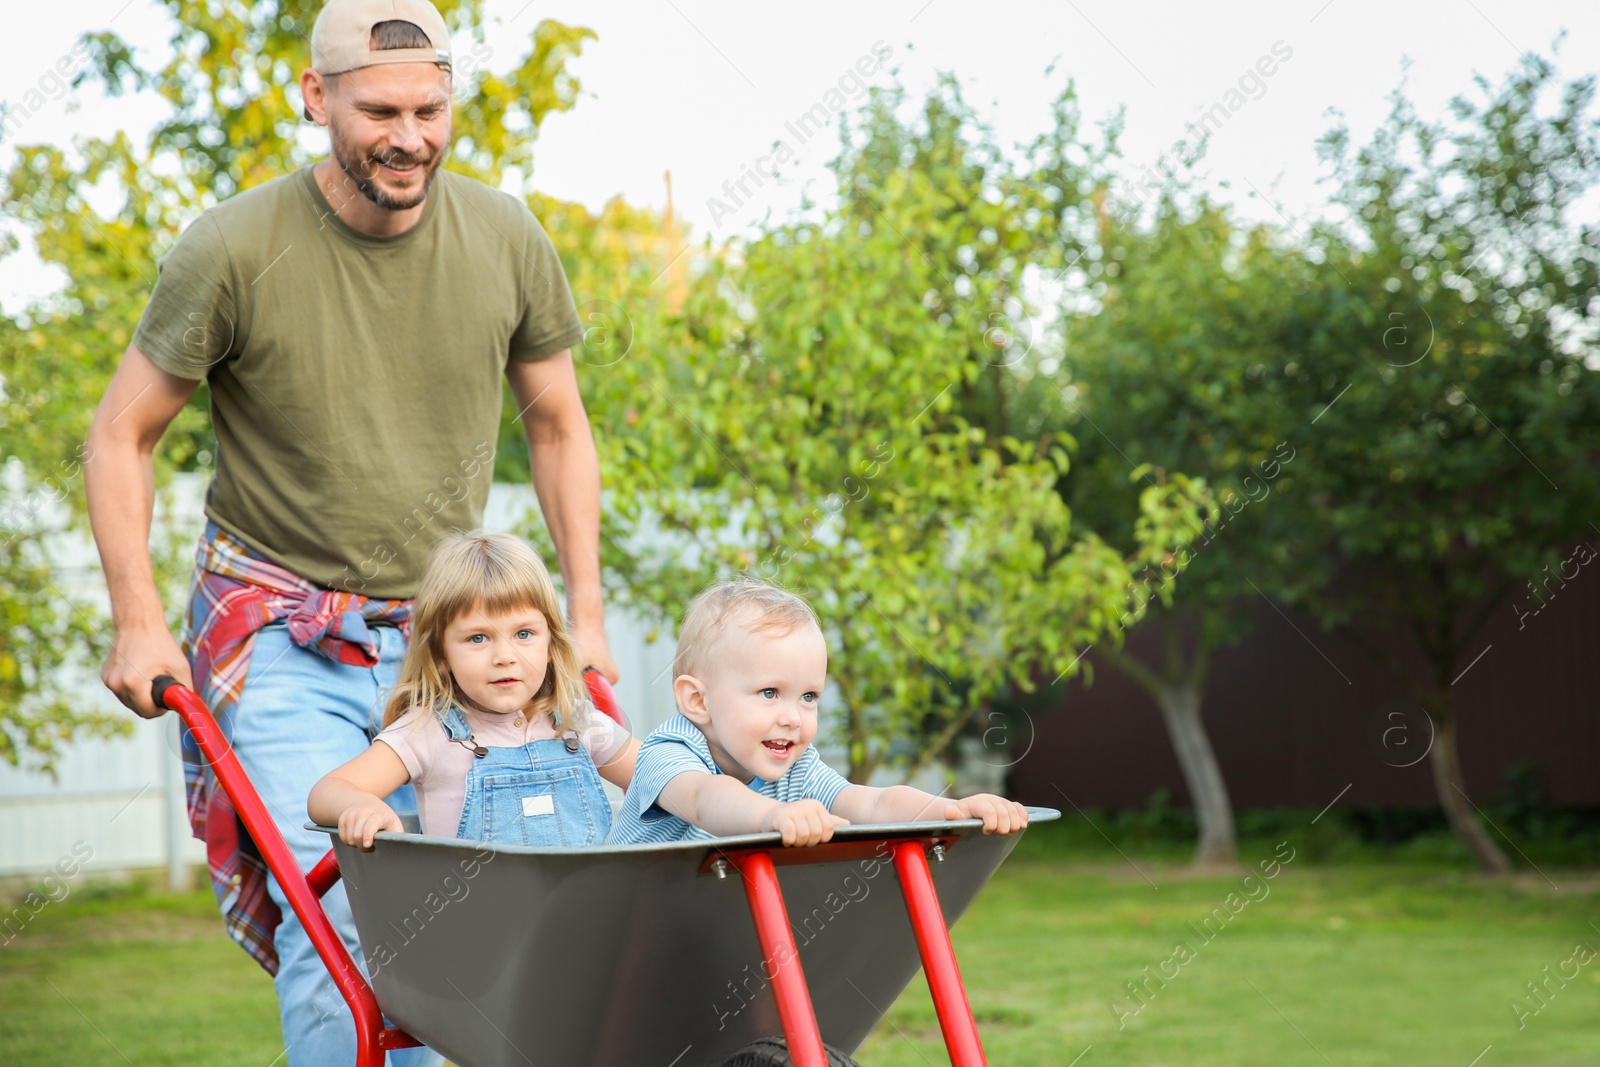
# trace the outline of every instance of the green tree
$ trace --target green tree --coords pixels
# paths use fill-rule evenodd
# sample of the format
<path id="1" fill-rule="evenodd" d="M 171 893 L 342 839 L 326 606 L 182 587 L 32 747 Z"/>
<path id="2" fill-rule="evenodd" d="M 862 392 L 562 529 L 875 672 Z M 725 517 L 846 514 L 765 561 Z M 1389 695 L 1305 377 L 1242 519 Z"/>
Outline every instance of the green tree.
<path id="1" fill-rule="evenodd" d="M 1238 853 L 1231 800 L 1203 721 L 1203 699 L 1214 652 L 1242 637 L 1262 595 L 1280 596 L 1295 584 L 1304 533 L 1297 481 L 1306 422 L 1284 407 L 1283 377 L 1267 371 L 1284 363 L 1296 374 L 1292 342 L 1301 322 L 1282 294 L 1296 260 L 1267 227 L 1242 227 L 1220 206 L 1175 188 L 1162 198 L 1148 224 L 1131 211 L 1103 230 L 1091 305 L 1064 318 L 1064 375 L 1049 384 L 1061 421 L 1076 433 L 1082 450 L 1066 489 L 1076 515 L 1115 542 L 1120 517 L 1132 503 L 1126 482 L 1135 463 L 1185 471 L 1214 488 L 1202 536 L 1175 548 L 1172 562 L 1134 574 L 1133 596 L 1153 609 L 1131 626 L 1160 630 L 1155 659 L 1147 662 L 1120 641 L 1098 645 L 1095 655 L 1145 689 L 1160 711 L 1197 815 L 1197 864 L 1232 864 Z"/>
<path id="2" fill-rule="evenodd" d="M 1600 510 L 1595 432 L 1600 420 L 1593 323 L 1600 244 L 1595 227 L 1572 220 L 1570 208 L 1597 179 L 1591 81 L 1555 88 L 1549 67 L 1533 61 L 1477 100 L 1458 99 L 1449 125 L 1421 122 L 1401 95 L 1371 144 L 1355 152 L 1339 128 L 1322 140 L 1337 183 L 1331 216 L 1312 227 L 1239 227 L 1227 212 L 1177 186 L 1148 226 L 1107 226 L 1104 276 L 1091 307 L 1068 321 L 1066 398 L 1084 447 L 1071 500 L 1092 527 L 1102 506 L 1115 518 L 1114 483 L 1132 462 L 1180 466 L 1218 486 L 1220 507 L 1203 538 L 1179 553 L 1189 565 L 1169 604 L 1151 613 L 1165 631 L 1157 664 L 1113 648 L 1106 657 L 1152 691 L 1168 718 L 1198 714 L 1211 651 L 1238 636 L 1262 597 L 1297 604 L 1382 664 L 1433 722 L 1432 765 L 1439 801 L 1453 827 L 1485 870 L 1507 870 L 1506 856 L 1477 822 L 1458 758 L 1454 688 L 1486 646 L 1479 634 L 1493 612 L 1530 611 L 1548 595 L 1551 571 Z M 1184 768 L 1202 823 L 1200 857 L 1226 855 L 1232 831 L 1215 759 L 1199 745 Z"/>
<path id="3" fill-rule="evenodd" d="M 637 207 L 615 197 L 596 214 L 580 205 L 558 201 L 534 192 L 528 199 L 536 215 L 543 221 L 569 281 L 585 333 L 583 342 L 574 354 L 601 461 L 604 484 L 611 485 L 611 465 L 623 438 L 635 434 L 639 421 L 637 381 L 629 369 L 648 352 L 663 353 L 692 342 L 695 324 L 682 313 L 692 288 L 716 284 L 717 262 L 703 247 L 695 247 L 671 212 Z M 531 476 L 527 440 L 518 423 L 514 399 L 508 393 L 496 461 L 496 480 L 526 484 Z M 540 517 L 529 512 L 523 532 L 553 553 Z"/>
<path id="4" fill-rule="evenodd" d="M 1053 102 L 1051 127 L 1018 151 L 1002 151 L 951 79 L 944 79 L 911 122 L 901 117 L 905 100 L 900 93 L 881 93 L 846 131 L 847 149 L 838 164 L 845 204 L 862 223 L 872 223 L 882 203 L 899 197 L 903 170 L 928 176 L 931 195 L 904 233 L 924 260 L 958 265 L 930 282 L 924 300 L 955 350 L 978 372 L 954 394 L 958 411 L 996 440 L 1009 436 L 1073 450 L 1073 470 L 1059 481 L 1079 528 L 1094 530 L 1130 558 L 1145 554 L 1128 579 L 1128 610 L 1096 645 L 1102 658 L 1148 684 L 1159 703 L 1200 814 L 1200 861 L 1229 863 L 1234 857 L 1233 821 L 1221 775 L 1201 725 L 1199 700 L 1211 647 L 1229 633 L 1230 611 L 1212 612 L 1195 657 L 1186 661 L 1172 621 L 1173 580 L 1190 555 L 1178 541 L 1154 556 L 1133 537 L 1142 492 L 1177 490 L 1197 509 L 1190 521 L 1215 514 L 1206 480 L 1186 477 L 1181 471 L 1236 477 L 1239 457 L 1206 464 L 1172 421 L 1148 422 L 1161 392 L 1182 386 L 1155 371 L 1165 359 L 1163 333 L 1197 330 L 1217 314 L 1211 303 L 1223 294 L 1207 283 L 1223 254 L 1210 241 L 1231 239 L 1221 215 L 1192 228 L 1168 213 L 1154 234 L 1136 228 L 1138 212 L 1121 211 L 1109 195 L 1121 117 L 1100 124 L 1099 137 L 1087 134 L 1071 84 Z M 1124 630 L 1144 617 L 1147 604 L 1168 631 L 1166 677 L 1153 673 L 1120 649 Z M 1073 332 L 1075 385 L 1063 383 L 1062 348 L 1026 298 L 1029 291 L 1064 292 Z M 1143 469 L 1118 454 L 1094 424 L 1115 421 L 1111 439 L 1136 441 L 1157 466 Z M 1110 387 L 1092 390 L 1103 403 L 1090 423 L 1081 414 L 1092 369 L 1075 361 L 1081 349 Z M 1219 336 L 1193 360 L 1228 358 L 1218 350 L 1236 342 Z M 1152 323 L 1150 300 L 1161 305 Z M 1078 341 L 1079 325 L 1093 335 Z M 1139 396 L 1122 395 L 1131 384 Z"/>
<path id="5" fill-rule="evenodd" d="M 1117 122 L 1106 123 L 1098 143 L 1085 134 L 1074 88 L 1069 84 L 1052 103 L 1052 125 L 1029 145 L 1003 150 L 993 130 L 971 108 L 954 76 L 947 73 L 914 111 L 901 87 L 874 91 L 858 114 L 841 116 L 842 151 L 833 164 L 843 219 L 860 227 L 898 226 L 906 253 L 922 268 L 923 302 L 958 358 L 975 369 L 953 389 L 954 408 L 995 442 L 1007 437 L 1027 438 L 1048 449 L 1060 428 L 1041 419 L 1027 387 L 1046 351 L 1035 346 L 1044 325 L 1034 291 L 1049 283 L 1059 283 L 1065 266 L 1080 261 L 1095 245 L 1107 163 L 1116 153 Z M 914 184 L 917 196 L 891 216 L 886 212 Z M 1131 526 L 1131 508 L 1121 519 Z"/>
<path id="6" fill-rule="evenodd" d="M 64 580 L 53 553 L 62 531 L 60 501 L 67 493 L 62 483 L 78 476 L 74 460 L 50 479 L 21 489 L 8 485 L 4 494 L 4 533 L 0 540 L 0 710 L 0 758 L 14 766 L 26 763 L 53 774 L 62 744 L 78 731 L 104 736 L 129 730 L 127 719 L 84 710 L 74 699 L 71 672 L 92 666 L 105 649 L 101 632 L 82 597 L 63 589 Z"/>
<path id="7" fill-rule="evenodd" d="M 1572 210 L 1600 181 L 1600 129 L 1591 77 L 1560 85 L 1549 64 L 1531 55 L 1496 87 L 1479 78 L 1477 94 L 1453 100 L 1449 122 L 1424 122 L 1398 92 L 1390 116 L 1368 145 L 1353 151 L 1347 131 L 1335 128 L 1321 143 L 1337 184 L 1334 203 L 1346 216 L 1319 228 L 1313 248 L 1328 263 L 1298 298 L 1309 329 L 1295 382 L 1299 411 L 1326 410 L 1303 460 L 1316 525 L 1335 550 L 1322 574 L 1301 591 L 1305 606 L 1384 666 L 1433 722 L 1432 769 L 1441 807 L 1484 870 L 1507 871 L 1509 860 L 1476 818 L 1458 756 L 1455 692 L 1486 648 L 1481 627 L 1495 613 L 1529 614 L 1576 574 L 1562 573 L 1574 542 L 1590 538 L 1600 505 L 1600 366 L 1594 323 L 1600 308 L 1600 228 Z"/>
<path id="8" fill-rule="evenodd" d="M 1065 440 L 1024 440 L 980 419 L 973 400 L 1008 371 L 992 313 L 1023 317 L 1017 276 L 1029 260 L 1030 227 L 1042 223 L 1030 191 L 973 198 L 970 160 L 891 147 L 893 95 L 866 109 L 866 149 L 841 156 L 839 206 L 769 229 L 700 275 L 679 318 L 619 374 L 636 406 L 637 422 L 609 464 L 613 565 L 627 577 L 627 597 L 654 617 L 670 621 L 711 576 L 750 572 L 809 595 L 824 619 L 854 781 L 888 765 L 914 772 L 934 760 L 999 695 L 1075 669 L 1078 650 L 1103 637 L 1128 610 L 1129 568 L 1155 561 L 1199 530 L 1188 482 L 1146 487 L 1126 516 L 1128 552 L 1077 532 L 1056 487 L 1068 464 Z M 934 95 L 925 115 L 941 132 L 961 123 L 951 97 Z"/>
<path id="9" fill-rule="evenodd" d="M 970 370 L 950 393 L 954 413 L 981 430 L 1003 464 L 1013 459 L 1001 441 L 1024 440 L 1041 453 L 1081 447 L 1060 416 L 1061 399 L 1053 380 L 1060 360 L 1030 294 L 1062 287 L 1071 267 L 1090 279 L 1099 278 L 1108 164 L 1116 155 L 1121 118 L 1101 123 L 1098 137 L 1087 134 L 1071 83 L 1052 102 L 1050 126 L 1030 143 L 1003 151 L 991 130 L 966 103 L 956 79 L 946 75 L 913 112 L 899 88 L 874 93 L 859 114 L 845 116 L 841 127 L 844 149 L 833 165 L 839 180 L 840 211 L 852 226 L 896 229 L 904 240 L 908 260 L 922 265 L 923 305 L 942 331 L 947 359 Z M 1142 543 L 1134 535 L 1142 498 L 1189 502 L 1191 523 L 1207 495 L 1206 485 L 1175 472 L 1150 471 L 1131 481 L 1126 468 L 1095 515 L 1105 535 L 1137 569 L 1175 568 L 1170 550 L 1178 541 Z M 1129 581 L 1123 623 L 1140 616 L 1149 597 L 1139 582 Z"/>

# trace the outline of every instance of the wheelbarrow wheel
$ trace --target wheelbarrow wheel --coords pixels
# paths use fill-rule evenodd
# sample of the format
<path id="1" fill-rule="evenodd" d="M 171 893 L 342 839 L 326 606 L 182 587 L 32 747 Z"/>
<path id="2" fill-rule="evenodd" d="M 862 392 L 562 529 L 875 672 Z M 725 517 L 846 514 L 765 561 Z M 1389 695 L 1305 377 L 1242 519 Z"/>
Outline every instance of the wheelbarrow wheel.
<path id="1" fill-rule="evenodd" d="M 780 1037 L 767 1037 L 749 1044 L 724 1061 L 721 1067 L 793 1067 L 793 1061 L 789 1054 L 785 1040 Z M 860 1067 L 855 1060 L 831 1047 L 824 1045 L 829 1067 Z"/>

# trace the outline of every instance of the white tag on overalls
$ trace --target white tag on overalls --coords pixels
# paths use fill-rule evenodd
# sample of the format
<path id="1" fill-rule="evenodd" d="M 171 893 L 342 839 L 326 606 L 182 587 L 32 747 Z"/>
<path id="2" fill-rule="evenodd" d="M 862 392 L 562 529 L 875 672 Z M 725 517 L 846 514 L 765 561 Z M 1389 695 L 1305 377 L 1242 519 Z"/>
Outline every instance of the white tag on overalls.
<path id="1" fill-rule="evenodd" d="M 523 816 L 528 817 L 554 814 L 554 799 L 552 794 L 535 795 L 521 798 Z"/>

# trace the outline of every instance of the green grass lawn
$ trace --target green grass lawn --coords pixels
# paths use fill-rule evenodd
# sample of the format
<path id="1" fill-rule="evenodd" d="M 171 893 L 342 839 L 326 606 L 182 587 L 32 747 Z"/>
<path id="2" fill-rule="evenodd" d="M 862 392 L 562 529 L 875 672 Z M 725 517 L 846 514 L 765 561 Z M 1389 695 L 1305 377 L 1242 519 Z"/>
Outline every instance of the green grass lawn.
<path id="1" fill-rule="evenodd" d="M 1134 867 L 1112 851 L 1085 853 L 1073 828 L 1040 826 L 1030 835 L 956 929 L 957 950 L 991 1063 L 999 1067 L 1051 1067 L 1129 1065 L 1361 1065 L 1467 1067 L 1488 1047 L 1478 1066 L 1593 1064 L 1600 1059 L 1600 958 L 1585 966 L 1520 1028 L 1510 1002 L 1548 965 L 1555 972 L 1579 942 L 1600 949 L 1600 874 L 1541 865 L 1557 889 L 1536 872 L 1488 883 L 1455 863 L 1319 863 L 1301 852 L 1271 880 L 1192 876 L 1175 857 Z M 83 891 L 45 909 L 0 954 L 0 1061 L 8 1067 L 90 1064 L 268 1066 L 282 1050 L 270 981 L 222 933 L 208 895 L 111 895 Z M 857 1056 L 866 1067 L 926 1067 L 947 1062 L 925 986 L 919 977 Z M 1211 941 L 1195 930 L 1218 907 L 1228 919 L 1211 919 Z M 1168 962 L 1178 941 L 1187 945 L 1186 962 Z M 1271 855 L 1269 844 L 1246 849 L 1252 860 Z M 1144 981 L 1143 1005 L 1124 986 Z"/>
<path id="2" fill-rule="evenodd" d="M 1507 882 L 1487 881 L 1456 864 L 1311 864 L 1303 852 L 1271 878 L 1195 877 L 1177 863 L 1075 862 L 1043 826 L 1025 842 L 954 930 L 958 958 L 990 1062 L 999 1067 L 1065 1067 L 1081 1054 L 1080 1067 L 1330 1064 L 1334 1067 L 1467 1067 L 1488 1047 L 1479 1067 L 1600 1063 L 1600 959 L 1568 962 L 1577 943 L 1600 950 L 1600 873 L 1542 866 L 1545 873 L 1520 874 Z M 857 1056 L 866 1067 L 920 1067 L 947 1062 L 925 983 L 918 977 Z M 1551 980 L 1545 1007 L 1528 998 L 1523 985 L 1563 966 L 1578 975 L 1563 987 Z M 1244 850 L 1254 860 L 1270 857 L 1273 848 L 1260 844 Z M 1512 999 L 1522 999 L 1531 1012 L 1519 1020 Z M 1127 992 L 1130 981 L 1141 987 L 1143 1004 Z M 1220 906 L 1226 918 L 1204 922 Z M 1224 902 L 1236 891 L 1234 915 Z"/>
<path id="3" fill-rule="evenodd" d="M 156 895 L 98 899 L 81 892 L 43 909 L 0 953 L 0 1062 L 10 1067 L 62 1067 L 93 1064 L 168 1067 L 232 1064 L 268 1067 L 283 1050 L 270 978 L 226 937 L 209 891 L 181 896 Z"/>

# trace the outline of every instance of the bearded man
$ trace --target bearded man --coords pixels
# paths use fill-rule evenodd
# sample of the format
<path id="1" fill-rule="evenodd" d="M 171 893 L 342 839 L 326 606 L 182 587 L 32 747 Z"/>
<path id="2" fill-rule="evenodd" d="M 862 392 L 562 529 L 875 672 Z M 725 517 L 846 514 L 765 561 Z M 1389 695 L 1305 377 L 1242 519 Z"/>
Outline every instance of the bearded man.
<path id="1" fill-rule="evenodd" d="M 440 168 L 451 141 L 451 53 L 447 27 L 429 0 L 329 0 L 312 29 L 312 65 L 300 79 L 306 117 L 330 130 L 331 158 L 232 197 L 193 221 L 167 256 L 137 331 L 94 417 L 86 475 L 89 512 L 108 585 L 116 634 L 103 681 L 132 711 L 153 718 L 151 681 L 166 673 L 194 687 L 218 714 L 224 732 L 304 869 L 329 847 L 327 836 L 304 831 L 307 796 L 315 780 L 368 746 L 407 643 L 411 604 L 429 547 L 442 533 L 480 526 L 499 433 L 502 377 L 510 383 L 529 443 L 535 487 L 558 554 L 581 661 L 617 678 L 604 635 L 598 560 L 599 465 L 569 352 L 583 334 L 563 270 L 546 234 L 522 201 Z M 352 1021 L 300 924 L 196 752 L 186 752 L 191 823 L 206 843 L 212 879 L 232 936 L 275 976 L 289 1065 L 348 1065 L 355 1051 Z M 207 383 L 217 451 L 181 648 L 166 623 L 147 551 L 153 504 L 151 452 L 202 380 Z M 323 903 L 358 958 L 359 950 L 341 885 Z M 438 1062 L 423 1048 L 390 1054 L 392 1064 Z"/>

